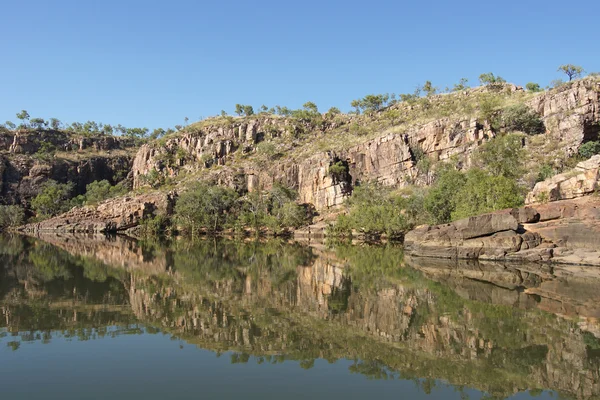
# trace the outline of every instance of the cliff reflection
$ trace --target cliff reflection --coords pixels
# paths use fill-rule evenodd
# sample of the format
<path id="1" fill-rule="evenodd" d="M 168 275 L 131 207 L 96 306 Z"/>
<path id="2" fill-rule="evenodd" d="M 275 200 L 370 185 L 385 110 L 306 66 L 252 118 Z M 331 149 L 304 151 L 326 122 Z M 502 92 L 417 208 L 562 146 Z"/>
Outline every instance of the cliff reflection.
<path id="1" fill-rule="evenodd" d="M 510 266 L 502 264 L 462 263 L 404 258 L 400 247 L 359 247 L 315 248 L 276 241 L 266 243 L 221 241 L 176 242 L 167 246 L 118 238 L 56 236 L 37 239 L 4 236 L 0 245 L 0 305 L 3 317 L 1 326 L 13 348 L 23 341 L 50 341 L 53 334 L 70 335 L 85 338 L 158 330 L 215 352 L 233 351 L 232 362 L 298 360 L 307 369 L 317 358 L 332 360 L 343 358 L 355 360 L 350 370 L 373 378 L 403 377 L 412 379 L 427 387 L 439 378 L 459 387 L 473 387 L 500 397 L 529 389 L 552 389 L 576 398 L 593 398 L 600 394 L 600 342 L 597 338 L 598 295 L 593 289 L 600 279 L 590 273 L 583 277 L 577 269 L 532 265 Z"/>

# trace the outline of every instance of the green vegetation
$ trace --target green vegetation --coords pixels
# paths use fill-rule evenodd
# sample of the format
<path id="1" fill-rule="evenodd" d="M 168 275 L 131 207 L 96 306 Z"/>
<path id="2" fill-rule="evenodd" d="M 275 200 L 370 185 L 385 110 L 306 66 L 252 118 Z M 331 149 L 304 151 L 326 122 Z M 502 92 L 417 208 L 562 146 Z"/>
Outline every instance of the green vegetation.
<path id="1" fill-rule="evenodd" d="M 388 93 L 384 94 L 378 94 L 376 95 L 372 94 L 368 95 L 361 99 L 351 101 L 351 107 L 355 108 L 355 113 L 360 114 L 362 110 L 362 112 L 369 113 L 378 111 L 387 106 L 390 99 L 395 100 L 395 96 L 391 97 Z"/>
<path id="2" fill-rule="evenodd" d="M 193 236 L 196 229 L 204 229 L 215 232 L 232 223 L 233 211 L 233 207 L 237 199 L 237 194 L 234 190 L 219 186 L 208 185 L 204 183 L 196 183 L 180 196 L 177 202 L 175 211 L 177 216 L 178 221 L 184 229 L 189 229 Z"/>
<path id="3" fill-rule="evenodd" d="M 543 91 L 543 90 L 538 83 L 536 83 L 530 82 L 526 84 L 526 89 L 531 92 L 539 92 Z"/>
<path id="4" fill-rule="evenodd" d="M 543 133 L 545 130 L 544 124 L 540 117 L 528 107 L 524 104 L 515 104 L 502 109 L 501 118 L 502 129 L 506 132 L 518 131 L 529 134 L 536 134 Z"/>
<path id="5" fill-rule="evenodd" d="M 484 144 L 474 156 L 474 167 L 466 171 L 459 171 L 455 165 L 449 163 L 436 165 L 432 186 L 427 189 L 400 192 L 374 185 L 364 184 L 356 188 L 347 202 L 347 214 L 338 216 L 335 224 L 329 228 L 330 235 L 349 236 L 354 231 L 370 237 L 378 237 L 384 234 L 392 239 L 401 238 L 404 233 L 419 224 L 427 222 L 439 224 L 500 209 L 522 206 L 526 191 L 519 181 L 523 173 L 523 163 L 524 155 L 522 136 L 514 134 L 500 136 Z"/>
<path id="6" fill-rule="evenodd" d="M 8 228 L 17 226 L 22 225 L 25 219 L 25 216 L 23 207 L 19 205 L 0 205 L 0 231 L 5 230 Z"/>
<path id="7" fill-rule="evenodd" d="M 236 104 L 235 107 L 235 113 L 239 115 L 250 116 L 254 114 L 254 111 L 252 106 L 248 105 Z"/>
<path id="8" fill-rule="evenodd" d="M 297 193 L 290 189 L 277 184 L 268 192 L 256 191 L 241 195 L 232 189 L 201 182 L 197 182 L 180 195 L 176 205 L 174 218 L 181 230 L 194 236 L 198 231 L 214 233 L 227 229 L 235 230 L 252 229 L 257 233 L 265 229 L 274 234 L 280 234 L 285 233 L 287 228 L 295 228 L 305 225 L 309 222 L 311 211 L 306 207 L 296 203 Z"/>
<path id="9" fill-rule="evenodd" d="M 95 181 L 87 185 L 85 194 L 77 197 L 74 201 L 78 203 L 87 205 L 96 204 L 104 200 L 127 193 L 128 189 L 124 183 L 122 183 L 112 186 L 108 180 L 102 180 L 100 181 Z"/>
<path id="10" fill-rule="evenodd" d="M 578 154 L 585 159 L 589 159 L 591 157 L 597 154 L 600 154 L 600 141 L 590 141 L 581 145 L 578 151 Z"/>
<path id="11" fill-rule="evenodd" d="M 365 184 L 355 188 L 353 193 L 346 203 L 348 210 L 347 215 L 340 215 L 335 224 L 329 228 L 329 233 L 338 236 L 352 236 L 352 231 L 356 231 L 372 239 L 376 239 L 384 235 L 391 239 L 401 239 L 404 233 L 416 224 L 424 216 L 420 213 L 421 201 L 418 195 L 405 195 L 401 193 L 395 192 L 388 188 L 370 184 Z"/>
<path id="12" fill-rule="evenodd" d="M 524 201 L 525 189 L 520 185 L 518 179 L 522 176 L 524 155 L 521 139 L 518 135 L 507 135 L 493 139 L 482 146 L 474 156 L 475 167 L 465 172 L 458 171 L 451 166 L 445 166 L 441 168 L 434 184 L 425 197 L 424 203 L 426 211 L 430 214 L 434 223 L 442 223 L 500 209 L 515 207 L 522 205 Z"/>
<path id="13" fill-rule="evenodd" d="M 460 91 L 464 91 L 468 89 L 469 88 L 468 83 L 468 79 L 466 78 L 461 78 L 459 82 L 460 83 L 455 84 L 452 90 L 452 91 L 456 92 Z"/>
<path id="14" fill-rule="evenodd" d="M 74 187 L 73 183 L 62 184 L 52 180 L 47 180 L 42 186 L 42 190 L 31 202 L 31 206 L 38 218 L 48 218 L 69 210 L 71 205 L 70 201 Z"/>
<path id="15" fill-rule="evenodd" d="M 539 115 L 527 105 L 541 88 L 534 81 L 527 84 L 527 91 L 516 90 L 501 77 L 490 72 L 479 76 L 482 87 L 469 90 L 467 79 L 462 78 L 452 90 L 458 93 L 442 94 L 429 80 L 409 94 L 370 94 L 351 102 L 355 112 L 348 116 L 333 106 L 323 115 L 314 101 L 305 102 L 300 109 L 236 104 L 237 118 L 226 114 L 188 125 L 189 119 L 175 130 L 132 128 L 93 122 L 66 124 L 55 118 L 45 119 L 31 116 L 25 109 L 16 114 L 21 128 L 34 134 L 35 163 L 44 165 L 74 159 L 65 153 L 71 151 L 88 155 L 95 142 L 87 139 L 92 136 L 115 135 L 132 138 L 124 142 L 138 144 L 154 138 L 153 167 L 136 181 L 153 189 L 182 191 L 184 200 L 186 182 L 206 179 L 220 182 L 241 171 L 258 171 L 258 176 L 267 172 L 276 159 L 281 166 L 299 162 L 318 152 L 333 154 L 327 172 L 346 194 L 351 193 L 353 180 L 350 174 L 348 161 L 336 158 L 353 146 L 387 134 L 403 138 L 410 149 L 409 172 L 403 181 L 410 185 L 432 186 L 428 189 L 418 190 L 411 186 L 405 191 L 378 190 L 371 202 L 362 201 L 358 187 L 356 198 L 348 203 L 346 220 L 338 227 L 342 235 L 354 231 L 369 236 L 401 237 L 403 231 L 421 222 L 446 222 L 466 215 L 520 204 L 524 188 L 565 168 L 577 158 L 557 157 L 555 152 L 525 167 L 511 155 L 521 154 L 524 143 L 530 150 L 537 134 L 544 133 L 546 128 Z M 177 224 L 185 232 L 212 232 L 254 230 L 280 233 L 291 227 L 306 224 L 311 213 L 305 206 L 295 204 L 296 195 L 285 196 L 285 205 L 265 191 L 244 192 L 243 184 L 234 183 L 236 190 L 228 201 L 224 192 L 214 191 L 215 198 L 207 200 L 205 214 L 191 206 L 179 216 L 144 222 L 149 232 L 172 228 Z M 33 209 L 40 219 L 66 210 L 74 205 L 93 204 L 128 191 L 124 185 L 112 186 L 107 180 L 89 184 L 84 193 L 72 199 L 73 192 L 82 193 L 82 187 L 56 187 L 50 182 L 33 201 Z M 459 158 L 443 164 L 436 159 L 449 155 L 428 147 L 426 153 L 414 139 L 414 130 L 443 118 L 440 129 L 461 147 L 474 128 L 477 141 L 488 142 L 473 159 L 473 164 L 482 171 L 467 171 Z M 186 133 L 197 139 L 226 127 L 229 133 L 253 125 L 253 143 L 223 143 L 208 137 L 195 148 L 177 145 L 174 137 Z M 581 146 L 579 157 L 587 157 L 600 152 L 600 142 L 592 141 Z M 584 69 L 567 64 L 560 69 L 573 79 L 582 75 Z M 555 131 L 557 121 L 551 116 L 545 120 L 549 131 Z M 11 132 L 18 128 L 8 120 L 0 131 Z M 373 221 L 360 217 L 361 207 L 368 209 Z M 221 198 L 227 201 L 218 212 L 211 207 Z M 56 134 L 66 140 L 59 141 L 46 140 Z M 415 217 L 406 215 L 408 206 L 413 208 Z M 372 191 L 368 183 L 361 186 Z"/>
<path id="16" fill-rule="evenodd" d="M 499 88 L 503 86 L 506 82 L 506 80 L 499 76 L 495 76 L 494 74 L 490 72 L 491 73 L 486 73 L 482 74 L 479 76 L 479 80 L 482 85 L 487 86 L 493 88 Z"/>
<path id="17" fill-rule="evenodd" d="M 574 79 L 580 78 L 584 71 L 582 67 L 571 64 L 567 64 L 559 66 L 558 71 L 558 72 L 562 72 L 568 76 L 570 82 Z"/>
<path id="18" fill-rule="evenodd" d="M 24 130 L 29 130 L 41 132 L 61 132 L 88 137 L 110 135 L 118 135 L 123 137 L 130 138 L 135 142 L 140 143 L 150 139 L 156 139 L 165 135 L 176 132 L 172 129 L 165 130 L 161 128 L 154 129 L 151 134 L 148 128 L 129 128 L 125 127 L 120 124 L 114 125 L 99 123 L 94 121 L 78 122 L 74 122 L 70 124 L 64 124 L 58 119 L 53 117 L 46 120 L 37 116 L 32 118 L 27 110 L 23 110 L 15 115 L 21 121 L 18 126 L 10 121 L 6 121 L 4 125 L 0 125 L 1 130 L 13 131 L 17 129 Z M 54 149 L 45 148 L 41 150 L 41 157 Z M 50 146 L 50 143 L 45 144 Z"/>

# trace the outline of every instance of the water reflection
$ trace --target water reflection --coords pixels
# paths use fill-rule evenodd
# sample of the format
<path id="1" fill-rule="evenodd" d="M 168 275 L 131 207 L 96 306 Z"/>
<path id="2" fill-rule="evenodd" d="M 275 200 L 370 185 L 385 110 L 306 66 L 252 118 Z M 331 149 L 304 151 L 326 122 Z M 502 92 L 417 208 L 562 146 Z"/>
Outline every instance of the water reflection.
<path id="1" fill-rule="evenodd" d="M 458 388 L 474 388 L 502 398 L 524 390 L 553 390 L 572 398 L 592 398 L 600 394 L 600 326 L 596 319 L 600 311 L 596 288 L 600 280 L 591 270 L 569 267 L 460 262 L 404 258 L 399 247 L 312 247 L 275 241 L 261 243 L 206 240 L 191 242 L 178 241 L 167 245 L 116 238 L 69 236 L 46 236 L 42 239 L 3 237 L 0 244 L 0 303 L 4 344 L 17 351 L 23 342 L 50 342 L 55 338 L 78 338 L 84 340 L 130 334 L 164 332 L 183 341 L 218 353 L 229 352 L 231 363 L 278 363 L 292 359 L 308 370 L 319 360 L 350 359 L 349 371 L 374 379 L 413 379 L 426 393 L 442 380 Z"/>

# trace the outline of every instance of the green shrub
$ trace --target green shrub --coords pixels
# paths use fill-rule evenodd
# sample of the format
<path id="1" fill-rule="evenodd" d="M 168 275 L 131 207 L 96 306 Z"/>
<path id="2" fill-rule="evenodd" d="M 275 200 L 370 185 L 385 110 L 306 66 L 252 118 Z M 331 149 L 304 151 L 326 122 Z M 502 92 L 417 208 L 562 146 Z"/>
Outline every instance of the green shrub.
<path id="1" fill-rule="evenodd" d="M 34 157 L 40 160 L 47 161 L 51 160 L 54 156 L 56 151 L 56 148 L 52 143 L 45 141 L 40 144 L 40 145 L 39 149 L 37 151 L 34 155 Z"/>
<path id="2" fill-rule="evenodd" d="M 542 89 L 538 83 L 537 83 L 530 82 L 526 84 L 526 89 L 529 91 L 534 92 L 538 92 L 542 91 Z"/>
<path id="3" fill-rule="evenodd" d="M 471 169 L 466 174 L 466 179 L 465 183 L 455 196 L 456 209 L 452 213 L 452 219 L 455 220 L 506 208 L 518 207 L 524 204 L 524 189 L 514 180 L 500 175 L 496 175 L 477 169 Z"/>
<path id="4" fill-rule="evenodd" d="M 127 187 L 122 183 L 112 186 L 109 181 L 105 180 L 100 181 L 95 181 L 91 183 L 86 186 L 86 192 L 83 199 L 86 204 L 95 204 L 112 197 L 115 197 L 127 193 Z"/>
<path id="5" fill-rule="evenodd" d="M 348 168 L 347 164 L 342 161 L 337 161 L 328 167 L 328 174 L 337 182 L 343 181 L 348 172 Z"/>
<path id="6" fill-rule="evenodd" d="M 447 223 L 451 221 L 453 213 L 457 206 L 457 202 L 456 193 L 465 185 L 466 181 L 465 174 L 447 165 L 442 165 L 436 176 L 436 180 L 434 185 L 430 189 L 425 196 L 423 205 L 424 209 L 429 215 L 433 224 L 438 224 Z"/>
<path id="7" fill-rule="evenodd" d="M 543 122 L 537 114 L 524 104 L 517 104 L 508 107 L 503 110 L 501 114 L 501 118 L 502 128 L 506 131 L 518 131 L 530 134 L 537 134 L 545 132 L 545 127 Z"/>
<path id="8" fill-rule="evenodd" d="M 543 164 L 540 168 L 540 169 L 536 178 L 536 183 L 539 182 L 543 181 L 555 175 L 555 171 L 552 165 L 548 164 Z"/>
<path id="9" fill-rule="evenodd" d="M 171 223 L 170 219 L 164 214 L 158 214 L 154 216 L 144 219 L 141 224 L 142 232 L 145 235 L 158 236 L 162 235 L 170 229 Z"/>
<path id="10" fill-rule="evenodd" d="M 193 233 L 197 229 L 204 229 L 213 232 L 221 230 L 232 223 L 232 210 L 239 195 L 232 189 L 223 187 L 199 182 L 189 187 L 188 190 L 181 194 L 178 199 L 175 208 L 175 212 L 178 222 L 184 229 L 189 230 Z"/>
<path id="11" fill-rule="evenodd" d="M 484 120 L 488 121 L 494 130 L 497 130 L 499 126 L 498 117 L 501 111 L 502 100 L 499 95 L 490 93 L 486 93 L 479 96 L 479 107 L 480 117 Z"/>
<path id="12" fill-rule="evenodd" d="M 69 201 L 74 187 L 73 183 L 61 184 L 49 179 L 42 186 L 42 190 L 31 202 L 31 206 L 38 217 L 48 218 L 66 211 L 70 208 L 71 205 Z"/>
<path id="13" fill-rule="evenodd" d="M 583 143 L 580 147 L 578 151 L 579 155 L 586 159 L 588 159 L 593 156 L 597 154 L 600 154 L 600 141 L 588 141 L 590 142 Z"/>
<path id="14" fill-rule="evenodd" d="M 261 193 L 256 191 L 248 194 L 243 199 L 240 213 L 236 222 L 239 227 L 251 227 L 258 231 L 264 228 L 268 228 L 273 234 L 279 234 L 283 232 L 288 228 L 296 228 L 309 224 L 311 217 L 310 209 L 296 203 L 297 195 L 295 191 L 280 184 L 275 183 L 269 193 Z"/>
<path id="15" fill-rule="evenodd" d="M 16 205 L 0 205 L 0 231 L 10 227 L 15 227 L 23 224 L 25 217 L 24 210 L 22 206 Z"/>
<path id="16" fill-rule="evenodd" d="M 525 153 L 522 141 L 522 137 L 516 134 L 508 134 L 510 135 L 499 136 L 489 141 L 480 147 L 476 152 L 474 156 L 474 161 L 475 165 L 488 171 L 493 174 L 515 179 L 520 177 L 523 172 L 523 161 L 525 157 Z"/>
<path id="17" fill-rule="evenodd" d="M 406 212 L 411 198 L 393 194 L 390 189 L 373 184 L 364 184 L 355 188 L 354 192 L 347 202 L 348 214 L 338 216 L 336 224 L 327 229 L 331 235 L 349 236 L 353 229 L 371 237 L 377 237 L 385 233 L 389 238 L 400 238 L 405 232 L 413 227 L 416 223 L 412 219 L 413 213 Z"/>

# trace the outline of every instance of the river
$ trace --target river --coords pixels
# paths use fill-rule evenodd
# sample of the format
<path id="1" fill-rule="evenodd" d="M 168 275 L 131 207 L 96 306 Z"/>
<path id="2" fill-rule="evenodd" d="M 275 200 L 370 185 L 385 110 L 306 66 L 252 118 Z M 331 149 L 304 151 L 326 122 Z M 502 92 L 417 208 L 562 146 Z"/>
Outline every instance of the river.
<path id="1" fill-rule="evenodd" d="M 301 244 L 282 241 L 177 240 L 167 244 L 116 237 L 62 235 L 37 238 L 0 235 L 0 388 L 5 399 L 196 399 L 203 398 L 290 399 L 376 399 L 600 398 L 600 274 L 590 267 L 463 262 L 404 257 L 402 247 L 388 246 Z"/>

